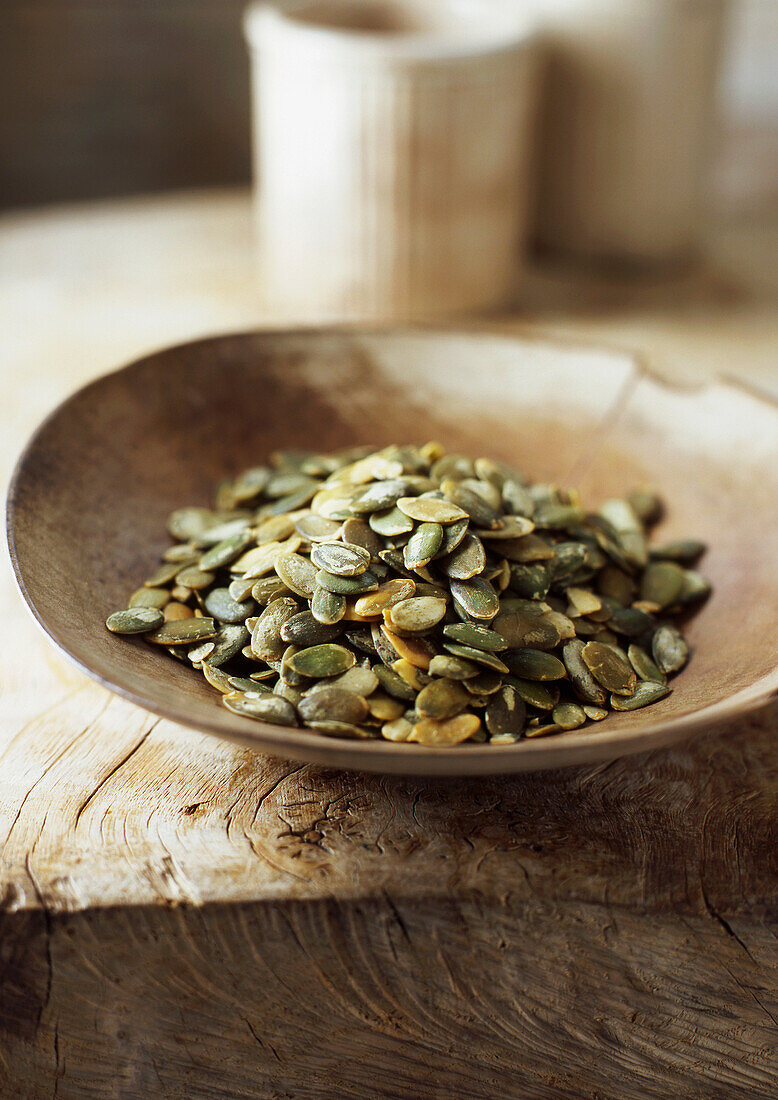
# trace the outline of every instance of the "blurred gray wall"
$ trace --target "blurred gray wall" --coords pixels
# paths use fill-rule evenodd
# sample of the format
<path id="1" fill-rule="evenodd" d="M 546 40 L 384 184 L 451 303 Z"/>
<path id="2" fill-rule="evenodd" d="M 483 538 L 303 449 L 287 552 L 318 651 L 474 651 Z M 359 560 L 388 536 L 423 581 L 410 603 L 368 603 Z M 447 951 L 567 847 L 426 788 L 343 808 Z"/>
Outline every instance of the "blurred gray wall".
<path id="1" fill-rule="evenodd" d="M 242 0 L 0 0 L 0 206 L 14 206 L 245 180 L 249 177 L 249 116 L 248 61 L 241 30 Z"/>

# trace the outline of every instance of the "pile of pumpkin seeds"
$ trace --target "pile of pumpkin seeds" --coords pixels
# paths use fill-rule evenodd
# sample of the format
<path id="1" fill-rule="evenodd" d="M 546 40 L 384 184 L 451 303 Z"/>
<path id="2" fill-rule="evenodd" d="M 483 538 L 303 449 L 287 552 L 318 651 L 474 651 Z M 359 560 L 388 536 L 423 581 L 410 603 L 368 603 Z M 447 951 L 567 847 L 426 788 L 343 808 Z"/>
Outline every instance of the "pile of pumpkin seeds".
<path id="1" fill-rule="evenodd" d="M 114 633 L 140 635 L 201 672 L 233 713 L 275 724 L 306 727 L 333 737 L 375 738 L 434 746 L 473 742 L 505 744 L 579 728 L 617 711 L 636 710 L 669 695 L 668 677 L 684 667 L 690 650 L 672 616 L 683 616 L 710 593 L 710 584 L 692 567 L 705 548 L 694 539 L 649 546 L 646 533 L 661 515 L 661 502 L 646 488 L 587 512 L 575 490 L 534 483 L 502 462 L 445 452 L 438 443 L 353 449 L 328 454 L 286 451 L 218 486 L 214 508 L 188 507 L 172 512 L 167 525 L 175 541 L 157 570 L 105 624 Z"/>

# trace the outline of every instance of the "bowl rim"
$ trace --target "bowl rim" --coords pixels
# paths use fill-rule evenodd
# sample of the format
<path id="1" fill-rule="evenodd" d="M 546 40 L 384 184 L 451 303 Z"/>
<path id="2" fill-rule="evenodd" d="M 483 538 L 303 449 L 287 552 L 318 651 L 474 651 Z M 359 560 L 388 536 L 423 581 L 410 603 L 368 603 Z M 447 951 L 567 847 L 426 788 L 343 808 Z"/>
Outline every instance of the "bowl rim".
<path id="1" fill-rule="evenodd" d="M 472 744 L 438 748 L 375 740 L 356 740 L 324 737 L 312 730 L 279 726 L 242 717 L 226 710 L 217 722 L 199 716 L 191 722 L 179 708 L 152 700 L 108 674 L 97 671 L 68 648 L 67 641 L 42 617 L 27 586 L 16 538 L 17 499 L 26 464 L 48 427 L 72 405 L 90 391 L 160 356 L 247 338 L 387 337 L 458 338 L 537 342 L 568 349 L 594 349 L 617 354 L 617 349 L 590 342 L 549 338 L 542 334 L 509 333 L 480 325 L 459 328 L 395 325 L 347 325 L 262 328 L 222 333 L 165 346 L 138 357 L 83 384 L 55 406 L 38 424 L 18 457 L 8 487 L 6 503 L 6 539 L 15 580 L 27 609 L 40 629 L 77 668 L 98 684 L 141 708 L 180 725 L 288 759 L 297 759 L 337 768 L 419 776 L 463 777 L 567 767 L 646 752 L 750 714 L 778 699 L 778 665 L 754 683 L 718 702 L 640 727 L 640 732 L 623 730 L 609 734 L 594 726 L 590 732 L 574 731 L 548 738 L 524 739 L 517 745 Z M 672 392 L 689 395 L 716 388 L 733 389 L 778 413 L 778 399 L 754 385 L 723 375 L 699 385 L 677 386 L 648 367 L 642 357 L 632 354 L 635 382 L 645 378 Z M 557 765 L 546 758 L 556 754 L 565 757 Z M 348 764 L 332 757 L 349 756 Z"/>

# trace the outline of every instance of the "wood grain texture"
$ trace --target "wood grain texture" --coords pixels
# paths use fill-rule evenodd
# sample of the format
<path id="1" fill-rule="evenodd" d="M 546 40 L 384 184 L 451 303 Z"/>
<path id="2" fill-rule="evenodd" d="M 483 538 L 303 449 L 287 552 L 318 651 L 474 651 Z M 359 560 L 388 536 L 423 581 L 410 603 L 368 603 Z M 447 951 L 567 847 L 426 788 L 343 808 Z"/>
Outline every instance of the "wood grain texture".
<path id="1" fill-rule="evenodd" d="M 611 764 L 521 777 L 435 783 L 361 776 L 284 763 L 156 719 L 89 682 L 47 643 L 23 609 L 7 567 L 0 572 L 0 603 L 8 644 L 0 669 L 0 1097 L 312 1100 L 377 1097 L 633 1100 L 772 1100 L 778 1092 L 778 865 L 778 713 L 774 710 L 683 746 Z M 5 470 L 42 414 L 78 384 L 147 349 L 198 333 L 262 323 L 250 277 L 248 197 L 224 195 L 109 206 L 0 221 L 0 326 L 7 337 L 0 456 Z M 638 349 L 672 376 L 694 379 L 723 368 L 774 388 L 775 311 L 769 293 L 775 238 L 761 224 L 754 233 L 727 227 L 717 242 L 725 277 L 703 273 L 662 287 L 539 277 L 533 312 L 504 326 Z"/>

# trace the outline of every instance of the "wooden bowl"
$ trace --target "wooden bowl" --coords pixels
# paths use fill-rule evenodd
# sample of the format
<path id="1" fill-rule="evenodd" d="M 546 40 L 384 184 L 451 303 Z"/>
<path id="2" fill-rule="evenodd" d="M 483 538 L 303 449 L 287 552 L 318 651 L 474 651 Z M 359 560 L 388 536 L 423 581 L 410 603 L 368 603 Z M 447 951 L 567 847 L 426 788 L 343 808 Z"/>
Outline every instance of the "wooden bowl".
<path id="1" fill-rule="evenodd" d="M 189 726 L 285 757 L 371 771 L 441 775 L 505 773 L 586 763 L 662 746 L 746 713 L 778 693 L 776 610 L 778 606 L 778 407 L 728 383 L 684 393 L 659 382 L 624 355 L 488 334 L 422 331 L 346 332 L 304 331 L 248 334 L 205 340 L 156 353 L 93 383 L 71 397 L 42 424 L 19 462 L 8 501 L 9 543 L 18 583 L 35 617 L 57 645 L 94 679 L 141 706 Z M 701 568 L 714 584 L 714 595 L 686 627 L 694 656 L 668 698 L 642 711 L 613 715 L 593 727 L 509 746 L 469 745 L 440 749 L 378 741 L 353 742 L 260 723 L 231 714 L 200 676 L 144 642 L 111 636 L 103 621 L 153 568 L 168 542 L 164 520 L 173 507 L 210 501 L 215 483 L 283 447 L 335 448 L 354 443 L 439 439 L 446 447 L 514 462 L 534 478 L 578 486 L 591 505 L 646 481 L 660 489 L 668 509 L 658 537 L 698 536 L 710 544 Z"/>

